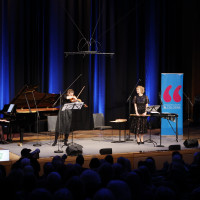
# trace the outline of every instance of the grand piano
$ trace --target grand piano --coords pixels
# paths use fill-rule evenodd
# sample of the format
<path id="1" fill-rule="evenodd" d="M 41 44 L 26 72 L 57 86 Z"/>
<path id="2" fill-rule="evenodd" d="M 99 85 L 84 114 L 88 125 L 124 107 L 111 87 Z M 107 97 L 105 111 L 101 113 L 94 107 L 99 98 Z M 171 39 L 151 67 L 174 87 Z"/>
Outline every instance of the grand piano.
<path id="1" fill-rule="evenodd" d="M 4 119 L 7 119 L 8 121 L 12 121 L 12 125 L 20 132 L 20 141 L 22 144 L 23 140 L 24 131 L 29 128 L 29 131 L 33 125 L 43 119 L 47 118 L 47 116 L 52 115 L 57 115 L 59 108 L 57 108 L 53 107 L 53 105 L 59 97 L 59 94 L 41 93 L 37 91 L 38 86 L 36 85 L 25 85 L 17 94 L 12 100 L 9 105 L 5 105 L 4 108 L 1 112 L 4 116 Z M 14 108 L 12 112 L 7 113 L 7 107 L 10 105 L 14 105 Z"/>

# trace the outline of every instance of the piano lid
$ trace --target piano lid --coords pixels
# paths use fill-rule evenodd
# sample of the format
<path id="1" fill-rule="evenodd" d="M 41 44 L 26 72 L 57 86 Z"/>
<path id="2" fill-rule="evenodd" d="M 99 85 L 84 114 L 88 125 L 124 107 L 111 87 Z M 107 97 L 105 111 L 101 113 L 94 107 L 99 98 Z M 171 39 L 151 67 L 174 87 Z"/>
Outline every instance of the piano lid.
<path id="1" fill-rule="evenodd" d="M 28 108 L 27 99 L 30 107 L 31 108 L 36 108 L 34 100 L 34 97 L 36 102 L 37 108 L 42 108 L 53 107 L 54 102 L 59 98 L 59 94 L 41 93 L 36 90 L 39 87 L 36 85 L 25 85 L 17 94 L 10 103 L 11 104 L 16 104 L 17 106 L 17 108 Z"/>

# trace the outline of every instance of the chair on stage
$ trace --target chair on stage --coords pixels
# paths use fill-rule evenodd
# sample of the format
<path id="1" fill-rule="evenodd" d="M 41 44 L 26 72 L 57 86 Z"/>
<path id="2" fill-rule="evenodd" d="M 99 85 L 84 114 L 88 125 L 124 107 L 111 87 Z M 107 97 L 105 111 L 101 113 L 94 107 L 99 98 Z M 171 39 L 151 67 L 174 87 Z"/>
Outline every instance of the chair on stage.
<path id="1" fill-rule="evenodd" d="M 94 130 L 100 130 L 100 135 L 102 140 L 104 137 L 104 131 L 107 130 L 111 130 L 112 128 L 112 126 L 105 125 L 105 122 L 103 113 L 93 113 L 93 120 L 94 126 Z"/>

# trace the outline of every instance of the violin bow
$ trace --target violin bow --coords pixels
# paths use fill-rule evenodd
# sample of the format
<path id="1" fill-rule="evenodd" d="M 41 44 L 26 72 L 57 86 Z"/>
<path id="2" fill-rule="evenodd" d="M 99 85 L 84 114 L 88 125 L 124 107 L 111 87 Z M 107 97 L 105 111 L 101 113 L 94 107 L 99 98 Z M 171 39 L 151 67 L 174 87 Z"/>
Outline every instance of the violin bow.
<path id="1" fill-rule="evenodd" d="M 79 97 L 83 90 L 84 90 L 85 86 L 83 86 L 83 87 L 77 96 L 77 99 Z"/>

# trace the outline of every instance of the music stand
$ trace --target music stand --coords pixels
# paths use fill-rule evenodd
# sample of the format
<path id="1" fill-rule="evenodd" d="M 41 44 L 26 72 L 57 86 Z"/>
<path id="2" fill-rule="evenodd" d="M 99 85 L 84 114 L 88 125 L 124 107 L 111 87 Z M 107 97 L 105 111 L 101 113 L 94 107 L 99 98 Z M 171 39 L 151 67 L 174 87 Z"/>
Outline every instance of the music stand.
<path id="1" fill-rule="evenodd" d="M 64 105 L 62 109 L 62 111 L 66 110 L 67 109 L 81 109 L 84 103 L 85 102 L 75 102 L 73 103 L 68 103 L 64 104 Z"/>
<path id="2" fill-rule="evenodd" d="M 153 106 L 148 106 L 147 108 L 147 112 L 151 114 L 152 113 L 160 113 L 158 111 L 160 107 L 160 105 L 151 105 Z M 154 147 L 158 145 L 157 144 L 154 140 L 151 139 L 151 127 L 152 129 L 151 122 L 151 117 L 150 119 L 150 123 L 149 121 L 150 129 L 150 138 L 149 139 L 144 141 L 144 142 L 153 143 Z"/>
<path id="3" fill-rule="evenodd" d="M 147 112 L 152 113 L 159 113 L 158 110 L 160 109 L 160 105 L 151 105 L 153 106 L 148 106 L 147 108 Z"/>

